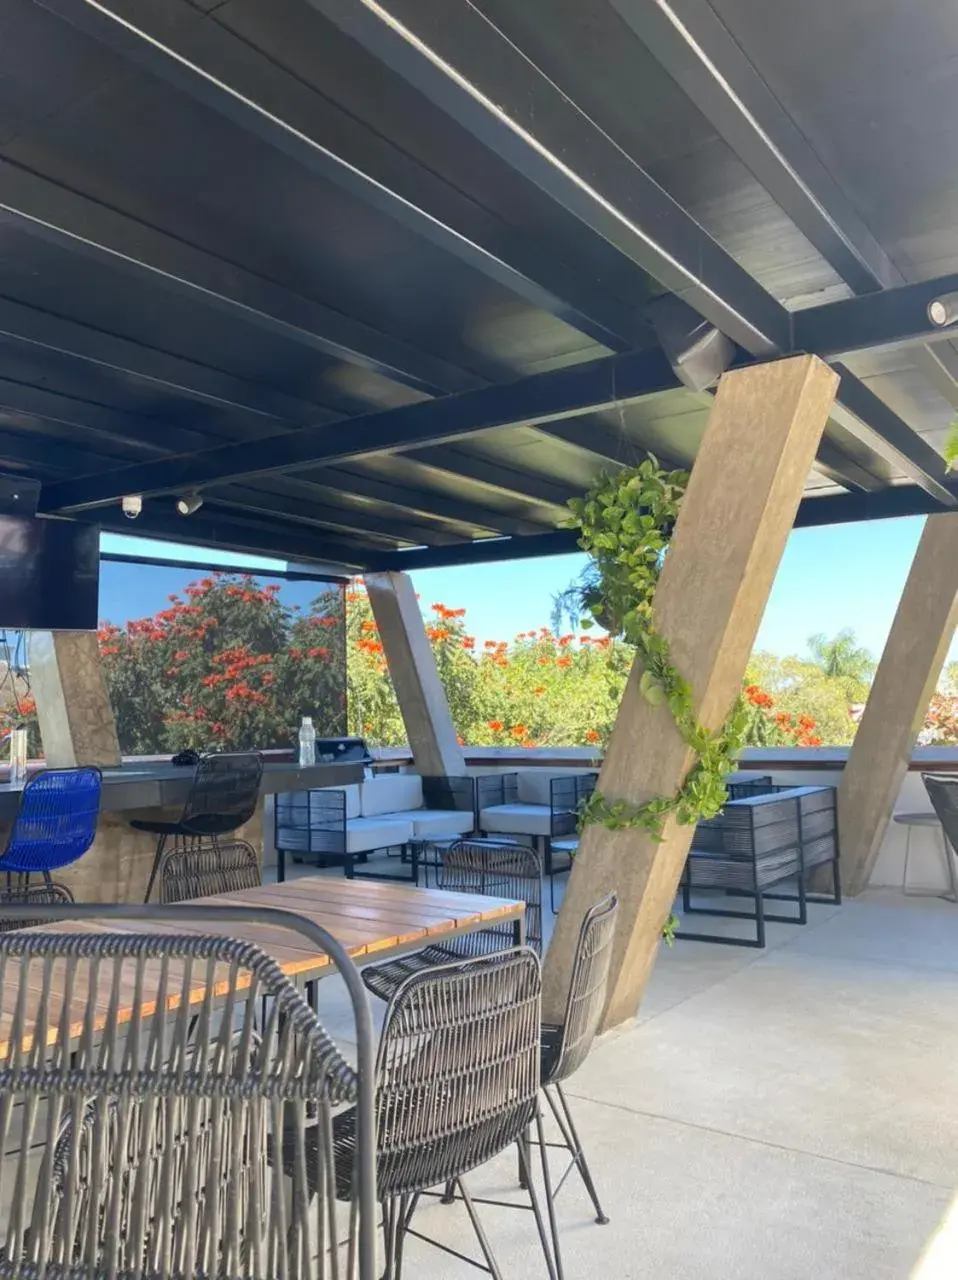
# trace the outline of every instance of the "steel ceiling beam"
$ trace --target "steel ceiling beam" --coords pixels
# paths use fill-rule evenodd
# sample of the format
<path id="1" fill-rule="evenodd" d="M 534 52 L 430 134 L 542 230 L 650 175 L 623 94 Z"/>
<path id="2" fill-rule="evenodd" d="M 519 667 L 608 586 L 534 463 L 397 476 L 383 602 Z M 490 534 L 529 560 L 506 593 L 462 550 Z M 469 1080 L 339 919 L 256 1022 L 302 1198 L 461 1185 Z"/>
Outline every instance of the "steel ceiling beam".
<path id="1" fill-rule="evenodd" d="M 204 486 L 228 479 L 304 466 L 339 463 L 368 455 L 464 438 L 476 432 L 504 426 L 532 426 L 581 413 L 605 408 L 676 386 L 675 376 L 662 352 L 653 350 L 626 354 L 533 375 L 510 384 L 485 388 L 459 396 L 430 400 L 349 420 L 348 426 L 337 430 L 307 428 L 263 441 L 226 445 L 197 454 L 182 455 L 53 486 L 40 496 L 43 511 L 72 511 L 112 502 L 127 492 L 149 494 L 178 489 L 185 485 Z"/>
<path id="2" fill-rule="evenodd" d="M 930 320 L 927 310 L 930 304 L 945 295 L 958 292 L 958 273 L 917 283 L 904 285 L 863 296 L 811 307 L 791 313 L 791 343 L 794 349 L 810 351 L 826 351 L 835 356 L 888 346 L 900 346 L 958 337 L 958 326 L 939 327 Z"/>
<path id="3" fill-rule="evenodd" d="M 521 235 L 344 109 L 289 72 L 209 15 L 182 0 L 138 0 L 135 6 L 120 0 L 33 0 L 37 4 L 114 49 L 300 164 L 304 169 L 330 181 L 536 306 L 558 317 L 615 351 L 647 344 L 651 335 L 638 306 L 630 306 L 557 258 L 537 238 Z"/>
<path id="4" fill-rule="evenodd" d="M 683 298 L 715 326 L 753 354 L 772 354 L 787 347 L 787 312 L 660 187 L 468 0 L 424 0 L 417 6 L 420 31 L 415 32 L 373 0 L 308 0 L 312 7 L 363 46 L 573 216 L 588 233 L 599 236 L 669 291 Z"/>
<path id="5" fill-rule="evenodd" d="M 386 553 L 370 557 L 368 570 L 416 571 L 422 569 L 497 562 L 575 553 L 579 551 L 576 530 L 559 530 L 532 537 L 491 539 L 439 548 L 426 548 Z M 941 505 L 925 491 L 913 485 L 890 486 L 877 494 L 847 493 L 804 498 L 800 505 L 794 528 L 807 528 L 877 519 L 898 518 L 940 513 Z M 958 519 L 958 508 L 952 512 Z"/>
<path id="6" fill-rule="evenodd" d="M 161 539 L 165 541 L 221 548 L 226 550 L 334 566 L 350 571 L 361 570 L 377 553 L 374 548 L 359 546 L 298 530 L 288 525 L 246 520 L 213 512 L 199 512 L 188 518 L 147 507 L 137 521 L 127 520 L 118 509 L 96 513 L 96 518 L 82 517 L 86 522 L 95 524 L 106 530 L 131 536 Z"/>
<path id="7" fill-rule="evenodd" d="M 709 0 L 609 0 L 622 19 L 682 89 L 802 233 L 854 292 L 874 299 L 877 291 L 906 284 L 905 277 L 860 217 L 850 201 L 723 22 Z M 913 361 L 948 403 L 958 408 L 958 357 L 950 348 L 915 350 Z"/>
<path id="8" fill-rule="evenodd" d="M 216 310 L 230 318 L 335 359 L 375 370 L 384 376 L 431 394 L 464 390 L 481 384 L 481 379 L 310 298 L 301 295 L 5 160 L 0 158 L 0 222 L 185 299 L 197 306 Z"/>

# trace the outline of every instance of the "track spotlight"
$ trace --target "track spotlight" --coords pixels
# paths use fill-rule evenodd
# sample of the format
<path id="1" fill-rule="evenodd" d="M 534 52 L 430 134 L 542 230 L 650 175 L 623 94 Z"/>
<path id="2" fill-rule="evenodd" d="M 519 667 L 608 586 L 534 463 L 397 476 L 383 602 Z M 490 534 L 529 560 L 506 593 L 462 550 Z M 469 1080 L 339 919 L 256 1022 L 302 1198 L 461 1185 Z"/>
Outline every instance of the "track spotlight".
<path id="1" fill-rule="evenodd" d="M 193 492 L 178 497 L 175 504 L 177 512 L 182 516 L 189 516 L 197 512 L 203 504 L 203 498 L 199 493 Z"/>
<path id="2" fill-rule="evenodd" d="M 949 293 L 934 299 L 927 305 L 927 313 L 929 321 L 937 327 L 944 327 L 954 324 L 958 318 L 958 293 Z"/>

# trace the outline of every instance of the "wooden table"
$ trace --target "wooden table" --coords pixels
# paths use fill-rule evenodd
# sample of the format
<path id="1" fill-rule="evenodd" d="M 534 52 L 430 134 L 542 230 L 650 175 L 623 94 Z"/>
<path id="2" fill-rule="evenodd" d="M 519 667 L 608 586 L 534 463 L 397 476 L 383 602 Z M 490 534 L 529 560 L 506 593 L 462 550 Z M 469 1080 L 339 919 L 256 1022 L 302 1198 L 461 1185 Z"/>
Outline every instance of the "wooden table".
<path id="1" fill-rule="evenodd" d="M 434 942 L 472 932 L 493 923 L 515 922 L 517 941 L 521 939 L 525 903 L 403 885 L 309 877 L 230 894 L 214 895 L 181 906 L 238 906 L 291 911 L 327 929 L 357 962 L 378 960 Z M 161 909 L 169 918 L 154 921 L 98 918 L 51 923 L 37 930 L 63 932 L 112 932 L 241 936 L 274 958 L 287 976 L 300 984 L 330 975 L 336 970 L 327 956 L 317 951 L 303 935 L 270 922 L 196 922 L 177 919 L 177 905 Z M 16 960 L 9 960 L 0 1000 L 0 1060 L 7 1055 L 6 1039 L 17 997 Z M 105 1024 L 110 992 L 96 992 L 96 1003 Z M 191 1001 L 200 1001 L 207 990 L 199 978 L 191 990 Z M 142 1011 L 150 1015 L 158 1011 L 148 994 Z M 118 1023 L 128 1022 L 133 1008 L 120 1008 Z M 40 995 L 30 987 L 29 1006 Z M 51 1029 L 51 1044 L 57 1033 Z"/>

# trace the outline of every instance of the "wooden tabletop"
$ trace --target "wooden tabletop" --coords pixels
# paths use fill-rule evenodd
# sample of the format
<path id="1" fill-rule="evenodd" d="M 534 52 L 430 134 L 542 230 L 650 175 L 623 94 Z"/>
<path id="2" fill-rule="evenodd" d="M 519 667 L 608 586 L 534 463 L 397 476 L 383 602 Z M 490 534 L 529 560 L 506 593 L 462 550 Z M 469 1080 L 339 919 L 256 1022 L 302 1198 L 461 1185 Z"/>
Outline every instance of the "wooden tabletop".
<path id="1" fill-rule="evenodd" d="M 521 902 L 394 884 L 309 877 L 234 893 L 210 896 L 185 905 L 232 905 L 286 909 L 327 929 L 356 961 L 377 960 L 436 941 L 467 933 L 490 924 L 522 920 L 525 904 Z M 241 936 L 274 958 L 287 976 L 302 982 L 334 972 L 330 959 L 317 951 L 303 934 L 266 922 L 178 922 L 175 905 L 168 908 L 168 920 L 146 922 L 109 918 L 64 922 L 38 927 L 43 932 L 112 932 Z M 0 1059 L 6 1055 L 8 1034 L 17 997 L 16 960 L 7 961 L 4 985 L 0 995 Z M 191 1002 L 202 1000 L 206 988 L 199 980 L 191 989 Z M 108 1005 L 108 990 L 95 996 L 105 1018 Z M 128 1021 L 133 1009 L 120 1009 L 119 1023 Z M 148 992 L 144 1014 L 157 1012 Z M 39 997 L 30 982 L 30 1006 Z M 51 1030 L 50 1043 L 57 1033 Z"/>

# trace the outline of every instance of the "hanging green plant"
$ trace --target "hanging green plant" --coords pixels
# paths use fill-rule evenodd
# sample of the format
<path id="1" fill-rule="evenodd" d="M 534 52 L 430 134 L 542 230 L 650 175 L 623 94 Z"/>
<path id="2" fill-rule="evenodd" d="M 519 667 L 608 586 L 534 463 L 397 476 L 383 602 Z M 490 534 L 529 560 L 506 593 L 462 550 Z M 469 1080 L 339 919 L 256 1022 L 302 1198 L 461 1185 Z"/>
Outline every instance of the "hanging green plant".
<path id="1" fill-rule="evenodd" d="M 944 451 L 944 457 L 949 469 L 954 469 L 958 461 L 958 422 L 951 424 L 948 436 L 946 439 Z"/>
<path id="2" fill-rule="evenodd" d="M 744 742 L 749 716 L 740 698 L 722 729 L 711 733 L 696 718 L 690 685 L 672 663 L 668 642 L 654 627 L 653 602 L 665 556 L 689 478 L 685 471 L 664 471 L 652 456 L 638 465 L 600 478 L 583 498 L 570 501 L 573 517 L 568 524 L 580 531 L 579 544 L 593 559 L 581 585 L 581 601 L 591 616 L 582 620 L 585 627 L 596 621 L 634 646 L 641 667 L 640 692 L 652 706 L 667 705 L 683 740 L 697 757 L 678 791 L 672 796 L 656 796 L 640 804 L 608 799 L 597 790 L 582 810 L 581 826 L 597 822 L 612 830 L 641 829 L 661 841 L 665 819 L 671 814 L 684 826 L 715 816 L 726 801 L 725 778 Z M 671 942 L 677 922 L 672 915 L 663 928 L 663 936 Z"/>

